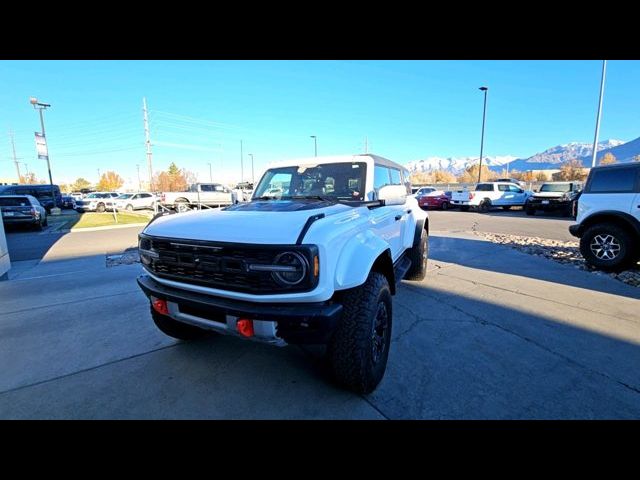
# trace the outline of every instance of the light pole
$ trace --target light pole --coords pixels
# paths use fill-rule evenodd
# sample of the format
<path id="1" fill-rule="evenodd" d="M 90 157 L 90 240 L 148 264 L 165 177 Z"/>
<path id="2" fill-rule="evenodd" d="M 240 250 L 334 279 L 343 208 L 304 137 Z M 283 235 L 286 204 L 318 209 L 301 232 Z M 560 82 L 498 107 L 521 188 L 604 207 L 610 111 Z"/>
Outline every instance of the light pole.
<path id="1" fill-rule="evenodd" d="M 212 164 L 210 163 L 208 163 L 209 167 L 210 177 L 210 182 L 213 183 L 212 176 Z"/>
<path id="2" fill-rule="evenodd" d="M 52 105 L 48 104 L 39 102 L 36 97 L 30 97 L 30 102 L 35 109 L 39 111 L 40 120 L 41 124 L 41 129 L 42 137 L 46 140 L 45 128 L 43 116 L 43 110 L 50 107 Z M 47 145 L 47 154 L 46 156 L 48 172 L 50 183 L 52 196 L 53 206 L 52 208 L 57 208 L 56 199 L 52 178 L 49 156 L 48 147 Z"/>
<path id="3" fill-rule="evenodd" d="M 314 151 L 316 158 L 317 156 L 317 137 L 314 135 L 313 135 L 309 137 L 314 139 Z"/>
<path id="4" fill-rule="evenodd" d="M 481 142 L 480 159 L 478 177 L 478 183 L 480 183 L 481 179 L 483 152 L 484 131 L 485 129 L 486 107 L 487 103 L 487 95 L 488 87 L 484 86 L 478 88 L 479 90 L 484 91 L 484 99 L 483 116 L 482 127 Z"/>
<path id="5" fill-rule="evenodd" d="M 592 168 L 596 166 L 597 147 L 600 125 L 604 88 L 606 71 L 606 60 L 603 60 L 600 93 L 598 110 L 596 126 L 593 146 L 592 161 Z"/>
<path id="6" fill-rule="evenodd" d="M 138 164 L 136 164 L 137 169 L 138 187 L 138 192 L 142 191 L 141 190 L 140 172 L 140 165 Z"/>
<path id="7" fill-rule="evenodd" d="M 251 157 L 251 162 L 252 184 L 254 183 L 254 156 L 253 154 L 249 154 L 247 155 Z"/>

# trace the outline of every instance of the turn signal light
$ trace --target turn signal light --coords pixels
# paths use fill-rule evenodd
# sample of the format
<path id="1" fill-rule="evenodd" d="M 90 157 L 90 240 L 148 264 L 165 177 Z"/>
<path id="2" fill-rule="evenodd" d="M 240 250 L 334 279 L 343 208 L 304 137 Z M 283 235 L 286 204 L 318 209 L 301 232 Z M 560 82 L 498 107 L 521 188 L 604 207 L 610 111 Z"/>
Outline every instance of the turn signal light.
<path id="1" fill-rule="evenodd" d="M 254 334 L 253 321 L 248 319 L 239 319 L 236 324 L 238 332 L 243 336 L 248 337 L 252 337 Z"/>
<path id="2" fill-rule="evenodd" d="M 319 273 L 319 260 L 317 255 L 315 255 L 313 261 L 313 266 L 314 270 L 313 270 L 315 278 L 316 277 L 318 277 Z"/>
<path id="3" fill-rule="evenodd" d="M 152 301 L 152 306 L 155 311 L 163 315 L 169 315 L 168 307 L 167 304 L 166 300 L 158 299 Z"/>

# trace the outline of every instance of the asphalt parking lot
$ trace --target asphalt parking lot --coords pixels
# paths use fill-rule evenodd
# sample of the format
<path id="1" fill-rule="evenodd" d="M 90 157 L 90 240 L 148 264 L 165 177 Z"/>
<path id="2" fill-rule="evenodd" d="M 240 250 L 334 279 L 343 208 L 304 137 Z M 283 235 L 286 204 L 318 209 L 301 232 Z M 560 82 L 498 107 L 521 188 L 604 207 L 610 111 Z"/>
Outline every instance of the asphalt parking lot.
<path id="1" fill-rule="evenodd" d="M 518 211 L 483 214 L 455 211 L 431 213 L 430 270 L 424 282 L 403 282 L 394 300 L 393 338 L 387 373 L 376 392 L 363 397 L 339 389 L 329 379 L 321 350 L 293 346 L 277 348 L 217 335 L 194 343 L 178 342 L 159 333 L 149 317 L 147 301 L 134 282 L 141 269 L 138 264 L 106 267 L 106 255 L 135 246 L 140 227 L 68 234 L 11 232 L 7 235 L 11 255 L 24 245 L 7 282 L 0 282 L 0 418 L 75 418 L 362 419 L 512 419 L 637 418 L 640 414 L 640 302 L 640 289 L 482 240 L 473 230 L 571 240 L 566 228 L 573 220 L 553 215 L 529 217 Z"/>

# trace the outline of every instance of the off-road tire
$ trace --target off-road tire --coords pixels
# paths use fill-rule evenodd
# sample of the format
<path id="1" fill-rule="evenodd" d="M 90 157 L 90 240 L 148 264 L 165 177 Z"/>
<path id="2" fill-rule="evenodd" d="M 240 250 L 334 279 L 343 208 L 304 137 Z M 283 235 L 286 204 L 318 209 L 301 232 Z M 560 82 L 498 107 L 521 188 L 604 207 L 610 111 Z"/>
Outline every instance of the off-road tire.
<path id="1" fill-rule="evenodd" d="M 481 213 L 485 213 L 489 212 L 492 206 L 491 200 L 486 198 L 479 203 L 478 207 L 478 211 Z"/>
<path id="2" fill-rule="evenodd" d="M 101 203 L 99 204 L 98 204 L 96 208 L 96 212 L 101 213 L 105 212 L 106 209 L 105 204 Z"/>
<path id="3" fill-rule="evenodd" d="M 580 251 L 586 262 L 590 265 L 600 270 L 614 272 L 623 270 L 631 265 L 634 259 L 634 254 L 632 238 L 631 234 L 623 228 L 611 223 L 604 223 L 594 225 L 586 229 L 580 240 Z M 598 237 L 602 238 L 606 238 L 610 235 L 619 247 L 616 255 L 610 260 L 598 257 L 592 249 L 592 243 L 596 241 Z"/>
<path id="4" fill-rule="evenodd" d="M 151 315 L 156 326 L 165 334 L 171 337 L 182 340 L 195 340 L 211 334 L 206 330 L 187 324 L 175 320 L 168 316 L 160 314 L 150 307 Z"/>
<path id="5" fill-rule="evenodd" d="M 411 266 L 405 275 L 405 280 L 420 281 L 424 279 L 426 274 L 427 268 L 428 251 L 429 245 L 428 240 L 428 236 L 425 230 L 421 228 L 421 237 L 417 246 L 413 247 L 407 251 L 407 256 L 411 261 Z"/>
<path id="6" fill-rule="evenodd" d="M 338 382 L 356 393 L 365 394 L 371 393 L 378 385 L 385 373 L 391 338 L 392 316 L 392 302 L 390 288 L 385 276 L 377 272 L 371 272 L 363 285 L 347 291 L 343 294 L 343 314 L 340 322 L 328 345 L 327 354 L 333 375 Z M 386 327 L 383 331 L 376 330 L 377 322 L 383 316 Z M 381 350 L 375 348 L 376 344 L 380 346 Z"/>
<path id="7" fill-rule="evenodd" d="M 535 215 L 536 211 L 537 210 L 528 204 L 525 204 L 524 208 L 526 215 L 532 216 Z"/>

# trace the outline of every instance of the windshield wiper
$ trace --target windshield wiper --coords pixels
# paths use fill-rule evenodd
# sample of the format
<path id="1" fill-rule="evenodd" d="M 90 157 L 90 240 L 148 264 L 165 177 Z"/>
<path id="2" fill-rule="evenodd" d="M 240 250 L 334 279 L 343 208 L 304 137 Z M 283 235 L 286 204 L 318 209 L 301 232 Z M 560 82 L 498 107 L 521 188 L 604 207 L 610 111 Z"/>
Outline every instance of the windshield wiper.
<path id="1" fill-rule="evenodd" d="M 259 197 L 256 197 L 251 200 L 278 200 L 279 198 L 280 197 L 270 196 L 263 196 Z"/>
<path id="2" fill-rule="evenodd" d="M 335 197 L 316 195 L 292 195 L 294 196 L 289 196 L 286 198 L 295 200 L 298 199 L 314 199 L 322 201 L 337 202 L 339 201 L 339 199 Z"/>

